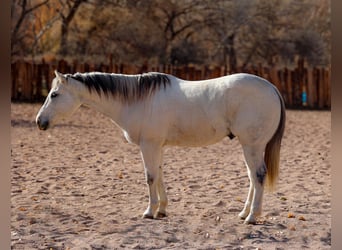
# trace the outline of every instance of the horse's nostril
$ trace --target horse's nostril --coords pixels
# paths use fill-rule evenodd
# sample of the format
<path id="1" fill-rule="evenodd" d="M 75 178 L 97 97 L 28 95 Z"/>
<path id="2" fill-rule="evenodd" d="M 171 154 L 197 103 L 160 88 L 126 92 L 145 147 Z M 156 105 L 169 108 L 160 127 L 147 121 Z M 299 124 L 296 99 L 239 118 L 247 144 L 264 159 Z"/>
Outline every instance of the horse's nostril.
<path id="1" fill-rule="evenodd" d="M 42 120 L 39 116 L 36 121 L 37 124 L 40 130 L 46 130 L 48 128 L 49 124 L 49 122 L 47 121 L 42 121 Z"/>

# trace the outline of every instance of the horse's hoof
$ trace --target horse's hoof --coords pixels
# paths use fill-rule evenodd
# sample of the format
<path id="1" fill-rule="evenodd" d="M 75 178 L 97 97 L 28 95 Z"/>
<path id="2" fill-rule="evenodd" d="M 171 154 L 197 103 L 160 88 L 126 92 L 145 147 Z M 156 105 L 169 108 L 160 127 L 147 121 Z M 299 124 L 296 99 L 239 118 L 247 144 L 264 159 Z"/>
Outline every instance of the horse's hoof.
<path id="1" fill-rule="evenodd" d="M 247 214 L 244 212 L 240 212 L 238 216 L 240 219 L 245 220 L 248 215 L 249 214 Z"/>
<path id="2" fill-rule="evenodd" d="M 238 216 L 241 220 L 245 220 L 246 216 L 244 216 L 238 215 Z"/>
<path id="3" fill-rule="evenodd" d="M 147 214 L 143 214 L 142 218 L 147 219 L 154 219 L 153 215 Z"/>
<path id="4" fill-rule="evenodd" d="M 250 216 L 249 216 L 244 220 L 244 224 L 248 224 L 246 225 L 250 224 L 255 225 L 256 223 L 256 219 L 254 217 Z"/>
<path id="5" fill-rule="evenodd" d="M 166 213 L 161 212 L 157 212 L 156 216 L 154 217 L 158 219 L 159 219 L 167 217 Z"/>
<path id="6" fill-rule="evenodd" d="M 245 220 L 244 223 L 244 224 L 249 225 L 256 225 L 256 221 L 249 221 Z"/>

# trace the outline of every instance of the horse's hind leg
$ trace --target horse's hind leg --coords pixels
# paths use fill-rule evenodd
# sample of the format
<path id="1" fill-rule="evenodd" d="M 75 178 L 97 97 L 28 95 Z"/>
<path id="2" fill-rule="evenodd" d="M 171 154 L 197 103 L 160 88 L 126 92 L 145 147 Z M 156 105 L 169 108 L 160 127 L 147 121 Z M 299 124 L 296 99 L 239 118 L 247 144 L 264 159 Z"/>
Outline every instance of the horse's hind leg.
<path id="1" fill-rule="evenodd" d="M 266 168 L 263 157 L 264 145 L 252 146 L 248 146 L 244 145 L 243 148 L 246 164 L 249 170 L 250 186 L 248 197 L 244 209 L 239 215 L 241 218 L 245 218 L 245 223 L 256 223 L 256 217 L 261 214 L 262 206 L 262 202 L 264 187 L 264 181 L 266 177 Z"/>
<path id="2" fill-rule="evenodd" d="M 254 191 L 254 187 L 253 183 L 251 179 L 251 173 L 247 165 L 246 163 L 246 165 L 248 173 L 249 181 L 250 179 L 250 184 L 247 198 L 245 203 L 244 208 L 239 214 L 239 217 L 244 220 L 249 215 L 252 202 Z"/>

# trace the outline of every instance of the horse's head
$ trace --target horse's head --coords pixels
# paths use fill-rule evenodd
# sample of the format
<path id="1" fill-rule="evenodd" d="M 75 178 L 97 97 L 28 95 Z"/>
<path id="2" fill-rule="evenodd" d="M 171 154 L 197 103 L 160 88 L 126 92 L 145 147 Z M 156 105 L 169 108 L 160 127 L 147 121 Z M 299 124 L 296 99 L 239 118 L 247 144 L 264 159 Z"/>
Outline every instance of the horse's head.
<path id="1" fill-rule="evenodd" d="M 59 72 L 55 71 L 56 76 L 53 80 L 51 89 L 43 105 L 39 111 L 36 118 L 36 122 L 40 130 L 44 130 L 48 129 L 52 125 L 59 120 L 67 117 L 71 115 L 81 104 L 80 99 L 75 90 L 68 81 L 67 77 Z"/>

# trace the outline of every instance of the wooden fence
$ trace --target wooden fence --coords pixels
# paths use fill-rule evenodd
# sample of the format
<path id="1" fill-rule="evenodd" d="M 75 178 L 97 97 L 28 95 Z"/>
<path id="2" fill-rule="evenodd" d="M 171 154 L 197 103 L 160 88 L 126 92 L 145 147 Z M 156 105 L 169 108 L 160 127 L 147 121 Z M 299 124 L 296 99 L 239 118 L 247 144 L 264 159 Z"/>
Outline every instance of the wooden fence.
<path id="1" fill-rule="evenodd" d="M 244 72 L 258 75 L 267 79 L 275 85 L 283 95 L 287 108 L 331 109 L 330 68 L 315 68 L 305 67 L 304 62 L 299 60 L 295 69 L 284 68 L 270 68 L 260 65 L 244 69 L 238 68 L 236 72 L 229 72 L 225 67 L 219 66 L 195 66 L 191 65 L 185 66 L 163 65 L 146 65 L 139 66 L 120 64 L 114 64 L 110 59 L 108 64 L 102 64 L 80 63 L 76 61 L 70 63 L 63 60 L 48 63 L 43 60 L 41 62 L 17 61 L 12 63 L 11 67 L 12 81 L 12 86 L 11 97 L 12 101 L 19 101 L 40 102 L 44 100 L 51 86 L 51 82 L 54 77 L 54 70 L 56 69 L 63 73 L 87 72 L 92 71 L 110 72 L 126 74 L 135 74 L 152 71 L 162 72 L 174 75 L 183 79 L 194 80 L 208 79 L 222 76 L 228 74 L 239 72 Z"/>

